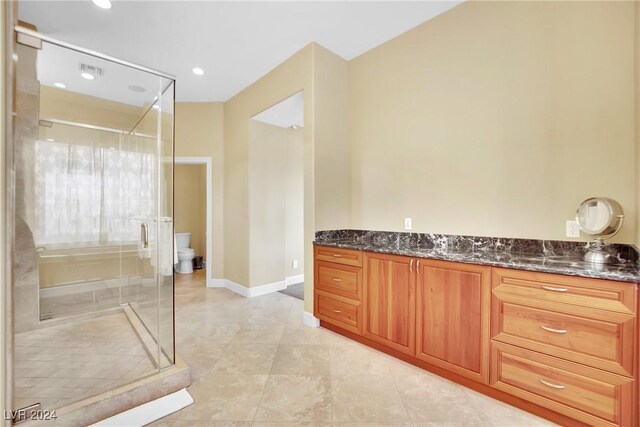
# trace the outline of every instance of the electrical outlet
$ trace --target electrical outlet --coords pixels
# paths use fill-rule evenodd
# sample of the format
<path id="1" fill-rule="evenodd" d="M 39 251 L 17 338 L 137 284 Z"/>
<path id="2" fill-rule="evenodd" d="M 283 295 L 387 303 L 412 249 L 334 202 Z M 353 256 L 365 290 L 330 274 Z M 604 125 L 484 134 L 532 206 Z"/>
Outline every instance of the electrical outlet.
<path id="1" fill-rule="evenodd" d="M 580 236 L 580 229 L 578 224 L 577 221 L 573 220 L 569 220 L 567 221 L 566 222 L 566 237 L 577 238 L 581 237 Z"/>
<path id="2" fill-rule="evenodd" d="M 412 218 L 405 218 L 404 221 L 404 229 L 407 230 L 411 230 L 412 228 Z"/>
<path id="3" fill-rule="evenodd" d="M 297 269 L 298 267 L 298 260 L 293 260 L 292 263 L 292 267 L 293 269 Z"/>

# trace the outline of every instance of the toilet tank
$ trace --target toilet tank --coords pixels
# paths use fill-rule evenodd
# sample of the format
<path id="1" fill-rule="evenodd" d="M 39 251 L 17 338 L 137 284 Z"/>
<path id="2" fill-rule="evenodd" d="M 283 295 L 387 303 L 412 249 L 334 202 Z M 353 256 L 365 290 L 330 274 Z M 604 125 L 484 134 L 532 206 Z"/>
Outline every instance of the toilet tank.
<path id="1" fill-rule="evenodd" d="M 190 238 L 191 234 L 188 232 L 186 232 L 182 233 L 175 233 L 177 249 L 189 248 L 190 242 Z"/>

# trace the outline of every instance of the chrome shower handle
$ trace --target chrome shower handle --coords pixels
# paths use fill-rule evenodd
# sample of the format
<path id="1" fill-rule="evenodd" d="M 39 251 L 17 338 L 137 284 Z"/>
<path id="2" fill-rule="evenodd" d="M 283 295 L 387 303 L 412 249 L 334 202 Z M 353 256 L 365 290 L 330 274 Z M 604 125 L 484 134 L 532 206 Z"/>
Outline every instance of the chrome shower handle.
<path id="1" fill-rule="evenodd" d="M 148 224 L 142 221 L 141 226 L 141 239 L 142 247 L 144 248 L 148 248 L 149 244 L 148 235 Z"/>

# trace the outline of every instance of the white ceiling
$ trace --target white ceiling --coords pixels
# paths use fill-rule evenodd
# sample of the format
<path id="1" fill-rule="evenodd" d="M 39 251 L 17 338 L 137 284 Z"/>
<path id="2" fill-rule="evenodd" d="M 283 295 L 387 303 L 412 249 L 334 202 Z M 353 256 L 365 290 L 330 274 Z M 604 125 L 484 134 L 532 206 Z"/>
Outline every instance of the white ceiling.
<path id="1" fill-rule="evenodd" d="M 113 6 L 110 10 L 99 9 L 88 0 L 66 1 L 37 1 L 21 0 L 19 7 L 19 19 L 36 25 L 40 32 L 80 46 L 173 74 L 177 77 L 176 96 L 177 101 L 225 101 L 255 81 L 309 43 L 315 41 L 342 57 L 349 60 L 456 6 L 461 1 L 257 1 L 132 1 L 112 0 Z M 205 75 L 199 77 L 190 72 L 193 67 L 203 67 Z M 121 86 L 127 87 L 136 82 L 120 82 Z"/>
<path id="2" fill-rule="evenodd" d="M 54 45 L 45 43 L 37 58 L 38 79 L 42 85 L 49 86 L 59 83 L 66 85 L 65 90 L 94 96 L 100 98 L 140 107 L 155 103 L 164 110 L 170 107 L 171 103 L 162 104 L 166 97 L 161 95 L 171 80 L 132 68 Z M 100 68 L 104 72 L 93 80 L 87 80 L 81 76 L 80 63 Z M 172 93 L 167 93 L 168 98 L 172 98 Z M 129 86 L 134 86 L 135 90 L 131 90 Z"/>
<path id="3" fill-rule="evenodd" d="M 288 128 L 294 126 L 303 127 L 304 123 L 304 92 L 299 92 L 262 112 L 254 116 L 253 119 L 284 128 Z"/>

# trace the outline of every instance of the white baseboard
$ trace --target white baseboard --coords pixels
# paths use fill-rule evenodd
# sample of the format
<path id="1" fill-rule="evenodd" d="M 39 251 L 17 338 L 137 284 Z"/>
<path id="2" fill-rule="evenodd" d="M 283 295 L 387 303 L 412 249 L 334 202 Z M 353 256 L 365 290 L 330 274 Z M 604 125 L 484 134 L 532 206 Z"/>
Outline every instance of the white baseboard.
<path id="1" fill-rule="evenodd" d="M 114 427 L 137 426 L 144 426 L 164 417 L 180 410 L 187 406 L 191 405 L 194 401 L 186 389 L 183 389 L 133 408 L 91 425 L 90 427 Z"/>
<path id="2" fill-rule="evenodd" d="M 286 277 L 285 281 L 287 287 L 296 284 L 304 282 L 304 274 L 300 274 L 298 275 Z"/>
<path id="3" fill-rule="evenodd" d="M 304 311 L 303 314 L 303 322 L 306 326 L 316 328 L 320 326 L 320 320 L 313 315 L 313 314 L 306 311 Z"/>
<path id="4" fill-rule="evenodd" d="M 282 290 L 286 289 L 287 285 L 285 281 L 280 281 L 267 284 L 249 288 L 241 287 L 248 290 L 248 294 L 247 296 L 251 297 L 263 295 Z"/>
<path id="5" fill-rule="evenodd" d="M 225 280 L 225 288 L 226 288 L 236 293 L 246 297 L 249 297 L 250 292 L 250 288 L 248 288 L 230 280 L 226 279 Z"/>
<path id="6" fill-rule="evenodd" d="M 223 287 L 245 297 L 253 297 L 267 294 L 285 289 L 287 288 L 286 280 L 248 288 L 230 280 L 226 279 L 209 279 L 207 282 L 207 287 Z"/>

